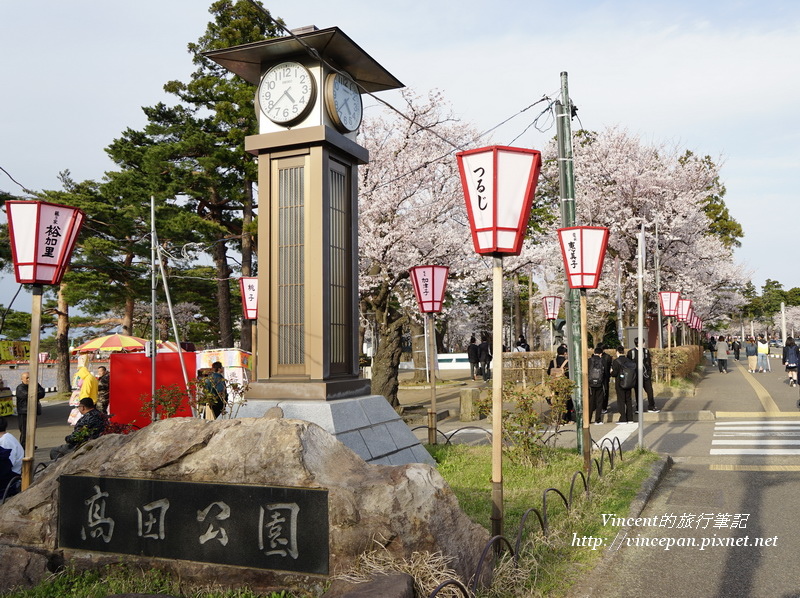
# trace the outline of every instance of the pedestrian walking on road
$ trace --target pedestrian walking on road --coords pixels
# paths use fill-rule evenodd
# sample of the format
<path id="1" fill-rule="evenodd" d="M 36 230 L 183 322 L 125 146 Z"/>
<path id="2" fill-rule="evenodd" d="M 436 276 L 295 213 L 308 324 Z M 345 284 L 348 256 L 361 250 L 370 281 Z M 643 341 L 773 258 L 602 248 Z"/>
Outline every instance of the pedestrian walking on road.
<path id="1" fill-rule="evenodd" d="M 738 338 L 739 337 L 735 337 L 731 344 L 731 348 L 734 354 L 735 361 L 740 361 L 740 353 L 742 345 Z"/>
<path id="2" fill-rule="evenodd" d="M 728 369 L 727 367 L 729 346 L 724 336 L 720 336 L 716 343 L 716 356 L 718 367 L 720 373 L 728 373 Z"/>
<path id="3" fill-rule="evenodd" d="M 488 381 L 491 375 L 490 370 L 490 364 L 492 357 L 490 345 L 488 338 L 489 337 L 483 336 L 482 341 L 478 347 L 479 351 L 479 359 L 482 376 L 484 381 Z"/>
<path id="4" fill-rule="evenodd" d="M 783 349 L 783 363 L 788 374 L 789 378 L 789 385 L 792 387 L 797 385 L 797 381 L 798 363 L 800 363 L 800 351 L 795 343 L 793 338 L 789 338 L 786 342 L 786 344 Z"/>
<path id="5" fill-rule="evenodd" d="M 470 365 L 470 376 L 473 381 L 475 381 L 479 370 L 479 350 L 475 336 L 471 336 L 467 351 L 468 358 Z"/>
<path id="6" fill-rule="evenodd" d="M 712 366 L 716 365 L 716 342 L 715 337 L 711 336 L 708 342 L 707 347 L 710 353 L 711 361 Z"/>
<path id="7" fill-rule="evenodd" d="M 748 364 L 748 372 L 753 373 L 757 370 L 757 346 L 753 337 L 747 337 L 745 344 L 745 353 L 747 358 Z"/>
<path id="8" fill-rule="evenodd" d="M 769 350 L 769 346 L 767 341 L 763 335 L 759 335 L 757 345 L 757 371 L 763 373 L 769 370 L 768 356 Z"/>

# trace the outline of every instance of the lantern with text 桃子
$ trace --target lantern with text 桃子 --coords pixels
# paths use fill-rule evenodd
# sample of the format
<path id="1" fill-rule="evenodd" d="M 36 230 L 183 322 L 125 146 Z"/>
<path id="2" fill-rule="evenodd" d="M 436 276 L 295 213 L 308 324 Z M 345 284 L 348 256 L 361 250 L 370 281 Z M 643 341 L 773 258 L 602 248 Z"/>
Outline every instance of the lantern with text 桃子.
<path id="1" fill-rule="evenodd" d="M 608 240 L 609 229 L 605 227 L 590 227 L 585 226 L 562 228 L 557 230 L 568 283 L 572 289 L 589 288 L 598 288 Z"/>
<path id="2" fill-rule="evenodd" d="M 429 265 L 427 266 L 418 266 L 410 268 L 409 271 L 420 310 L 423 313 L 437 313 L 441 311 L 446 289 L 447 279 L 449 268 L 444 266 L 437 266 Z"/>
<path id="3" fill-rule="evenodd" d="M 678 306 L 680 298 L 680 292 L 662 291 L 659 295 L 663 315 L 667 317 L 674 317 L 678 315 Z"/>
<path id="4" fill-rule="evenodd" d="M 677 317 L 680 322 L 686 322 L 691 323 L 691 317 L 693 314 L 692 304 L 692 300 L 688 299 L 679 299 L 677 307 Z"/>
<path id="5" fill-rule="evenodd" d="M 258 277 L 240 277 L 240 287 L 244 319 L 253 320 L 257 319 L 258 293 Z"/>
<path id="6" fill-rule="evenodd" d="M 81 209 L 39 201 L 24 201 L 12 200 L 5 203 L 7 213 L 13 260 L 17 282 L 23 284 L 59 284 L 67 267 L 85 216 Z"/>
<path id="7" fill-rule="evenodd" d="M 558 316 L 562 301 L 561 297 L 555 296 L 544 296 L 542 299 L 544 314 L 546 320 L 555 320 Z"/>
<path id="8" fill-rule="evenodd" d="M 519 255 L 530 215 L 531 208 L 541 166 L 541 153 L 535 150 L 500 146 L 489 146 L 456 154 L 462 182 L 475 252 L 485 255 Z"/>

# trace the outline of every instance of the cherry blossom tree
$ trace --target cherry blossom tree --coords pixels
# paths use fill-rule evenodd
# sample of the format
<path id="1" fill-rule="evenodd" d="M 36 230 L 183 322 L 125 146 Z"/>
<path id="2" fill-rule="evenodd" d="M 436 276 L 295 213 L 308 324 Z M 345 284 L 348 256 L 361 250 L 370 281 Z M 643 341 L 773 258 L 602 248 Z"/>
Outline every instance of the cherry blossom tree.
<path id="1" fill-rule="evenodd" d="M 606 226 L 611 231 L 603 274 L 598 290 L 589 294 L 589 327 L 597 339 L 609 317 L 616 311 L 615 300 L 619 292 L 621 300 L 623 324 L 633 325 L 637 311 L 637 247 L 639 234 L 644 224 L 647 262 L 644 275 L 645 303 L 653 312 L 658 308 L 653 263 L 656 248 L 655 227 L 657 222 L 661 289 L 678 290 L 693 300 L 695 309 L 707 323 L 724 322 L 728 314 L 744 302 L 739 291 L 750 277 L 733 259 L 730 240 L 714 234 L 704 208 L 711 193 L 715 195 L 718 208 L 723 192 L 715 188 L 720 185 L 718 167 L 708 158 L 701 159 L 665 145 L 651 146 L 620 129 L 611 128 L 598 133 L 581 131 L 575 135 L 574 162 L 576 198 L 576 220 L 579 225 Z M 562 267 L 554 229 L 535 250 L 542 270 L 549 272 Z M 557 181 L 556 147 L 553 143 L 545 149 L 543 176 L 544 181 Z M 560 295 L 564 287 L 542 290 Z M 554 193 L 554 186 L 545 184 L 544 191 Z M 621 270 L 618 284 L 617 267 Z"/>
<path id="2" fill-rule="evenodd" d="M 360 305 L 362 314 L 375 320 L 378 340 L 372 371 L 372 392 L 385 396 L 393 406 L 397 406 L 398 371 L 400 360 L 403 328 L 417 312 L 408 278 L 408 269 L 414 265 L 437 264 L 450 266 L 452 280 L 448 285 L 452 292 L 458 292 L 459 285 L 473 280 L 476 260 L 472 251 L 463 197 L 454 153 L 467 148 L 478 136 L 475 130 L 454 117 L 450 106 L 437 91 L 422 98 L 409 90 L 403 90 L 404 116 L 389 111 L 365 120 L 361 127 L 359 140 L 370 152 L 371 162 L 359 170 L 359 223 Z"/>

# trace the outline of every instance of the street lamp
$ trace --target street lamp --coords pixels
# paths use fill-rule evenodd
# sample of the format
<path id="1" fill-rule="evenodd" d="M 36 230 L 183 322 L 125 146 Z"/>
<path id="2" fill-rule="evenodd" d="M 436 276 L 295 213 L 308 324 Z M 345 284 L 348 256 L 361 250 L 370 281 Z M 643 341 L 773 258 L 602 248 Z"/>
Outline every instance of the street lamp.
<path id="1" fill-rule="evenodd" d="M 659 295 L 662 311 L 667 320 L 668 357 L 667 384 L 671 384 L 671 350 L 672 346 L 671 341 L 672 337 L 671 330 L 671 318 L 678 316 L 678 308 L 680 300 L 680 292 L 661 291 Z"/>
<path id="2" fill-rule="evenodd" d="M 475 252 L 493 257 L 493 355 L 500 363 L 494 367 L 492 391 L 492 536 L 502 535 L 503 507 L 502 468 L 502 297 L 503 255 L 519 255 L 529 220 L 535 190 L 541 167 L 541 153 L 535 150 L 500 146 L 491 146 L 456 153 Z"/>
<path id="3" fill-rule="evenodd" d="M 251 321 L 251 373 L 252 379 L 256 379 L 257 367 L 257 329 L 258 307 L 258 277 L 240 277 L 240 286 L 243 314 L 244 319 Z"/>
<path id="4" fill-rule="evenodd" d="M 428 444 L 437 444 L 437 424 L 435 374 L 437 359 L 434 322 L 434 314 L 440 312 L 444 299 L 449 267 L 429 265 L 412 267 L 409 271 L 418 303 L 420 312 L 426 315 L 426 339 L 427 345 L 429 380 L 431 391 L 431 401 L 428 413 Z"/>
<path id="5" fill-rule="evenodd" d="M 553 327 L 553 322 L 558 316 L 563 298 L 556 296 L 543 296 L 542 300 L 545 319 L 549 321 L 550 329 L 550 349 L 551 351 L 554 344 Z"/>
<path id="6" fill-rule="evenodd" d="M 30 346 L 30 356 L 37 356 L 39 352 L 43 285 L 58 285 L 67 268 L 85 216 L 83 212 L 76 208 L 39 201 L 24 201 L 12 200 L 5 202 L 16 281 L 21 284 L 32 284 L 32 310 Z M 35 440 L 38 367 L 38 358 L 30 359 L 30 382 L 28 386 L 28 405 L 26 443 L 22 467 L 22 490 L 26 489 L 32 483 Z"/>
<path id="7" fill-rule="evenodd" d="M 597 288 L 599 283 L 608 241 L 609 229 L 605 227 L 584 227 L 561 228 L 557 230 L 568 284 L 571 289 L 580 289 L 580 330 L 587 331 L 586 288 Z M 589 428 L 589 419 L 588 372 L 586 366 L 579 370 L 581 374 L 581 397 L 582 447 L 585 471 L 589 472 L 591 461 L 591 442 Z M 584 341 L 581 345 L 580 365 L 588 363 L 587 343 Z"/>

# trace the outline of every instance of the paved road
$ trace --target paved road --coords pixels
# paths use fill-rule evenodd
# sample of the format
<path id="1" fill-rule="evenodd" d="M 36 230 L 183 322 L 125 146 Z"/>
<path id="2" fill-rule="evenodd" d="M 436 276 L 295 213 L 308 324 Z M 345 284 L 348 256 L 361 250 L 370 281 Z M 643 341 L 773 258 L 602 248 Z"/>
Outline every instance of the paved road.
<path id="1" fill-rule="evenodd" d="M 800 568 L 797 563 L 797 540 L 800 536 L 800 519 L 794 514 L 800 491 L 800 415 L 797 408 L 798 388 L 789 388 L 777 360 L 772 360 L 773 372 L 753 375 L 730 359 L 730 374 L 721 374 L 709 367 L 695 397 L 683 402 L 713 413 L 713 421 L 660 422 L 645 426 L 644 445 L 672 456 L 675 462 L 645 506 L 639 524 L 619 528 L 614 544 L 606 548 L 605 563 L 570 595 L 617 598 L 691 596 L 729 598 L 784 598 L 800 596 Z M 623 444 L 632 449 L 637 439 L 635 434 Z"/>

